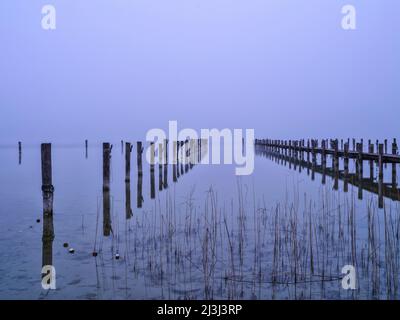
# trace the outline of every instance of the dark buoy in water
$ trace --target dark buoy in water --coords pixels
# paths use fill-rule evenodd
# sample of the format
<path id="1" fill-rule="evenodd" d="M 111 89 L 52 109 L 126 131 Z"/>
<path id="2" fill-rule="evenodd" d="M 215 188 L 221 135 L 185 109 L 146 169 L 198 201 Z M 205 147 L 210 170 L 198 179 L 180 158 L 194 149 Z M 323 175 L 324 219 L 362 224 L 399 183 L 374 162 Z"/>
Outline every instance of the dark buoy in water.
<path id="1" fill-rule="evenodd" d="M 70 248 L 69 251 L 69 253 L 73 254 L 75 251 L 73 248 Z"/>
<path id="2" fill-rule="evenodd" d="M 115 257 L 117 261 L 118 259 L 119 261 L 120 256 L 119 253 L 116 253 Z"/>
<path id="3" fill-rule="evenodd" d="M 92 255 L 94 256 L 92 257 L 97 257 L 98 253 L 95 251 L 93 251 Z"/>
<path id="4" fill-rule="evenodd" d="M 68 247 L 68 243 L 64 243 L 63 246 L 65 248 L 67 248 Z"/>
<path id="5" fill-rule="evenodd" d="M 39 222 L 42 220 L 38 219 L 36 221 L 37 223 L 41 223 Z"/>

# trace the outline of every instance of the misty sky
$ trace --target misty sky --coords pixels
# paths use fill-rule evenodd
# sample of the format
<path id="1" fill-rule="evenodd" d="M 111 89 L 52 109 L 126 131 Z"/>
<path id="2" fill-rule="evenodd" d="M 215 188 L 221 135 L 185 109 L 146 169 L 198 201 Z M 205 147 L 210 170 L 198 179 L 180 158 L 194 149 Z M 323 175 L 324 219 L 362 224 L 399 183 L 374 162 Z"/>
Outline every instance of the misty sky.
<path id="1" fill-rule="evenodd" d="M 400 75 L 400 0 L 129 0 L 0 0 L 0 143 L 12 143 L 18 140 L 33 142 L 52 141 L 81 141 L 86 138 L 97 140 L 144 137 L 147 130 L 154 127 L 167 128 L 169 120 L 178 120 L 179 127 L 206 128 L 254 128 L 257 137 L 292 138 L 313 137 L 399 137 Z M 341 7 L 346 4 L 354 4 L 357 10 L 357 31 L 346 31 L 341 28 Z M 52 3 L 57 9 L 57 30 L 47 32 L 41 28 L 41 7 Z"/>

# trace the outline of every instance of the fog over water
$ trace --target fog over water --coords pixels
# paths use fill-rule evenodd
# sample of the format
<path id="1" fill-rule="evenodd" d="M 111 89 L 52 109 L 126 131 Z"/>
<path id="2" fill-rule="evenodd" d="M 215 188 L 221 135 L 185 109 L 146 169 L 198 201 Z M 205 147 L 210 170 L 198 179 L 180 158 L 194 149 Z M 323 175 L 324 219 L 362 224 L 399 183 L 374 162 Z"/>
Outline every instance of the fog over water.
<path id="1" fill-rule="evenodd" d="M 400 4 L 393 0 L 383 2 L 375 0 L 358 1 L 276 0 L 269 1 L 183 0 L 108 1 L 104 0 L 71 1 L 57 0 L 48 1 L 56 7 L 57 30 L 45 31 L 41 27 L 43 1 L 6 0 L 0 2 L 0 37 L 2 44 L 0 55 L 0 144 L 13 143 L 17 140 L 36 143 L 44 141 L 73 142 L 86 138 L 97 141 L 141 137 L 151 128 L 167 128 L 169 120 L 177 120 L 180 128 L 254 128 L 258 137 L 292 138 L 297 137 L 339 137 L 390 138 L 397 133 L 398 96 L 400 43 L 397 35 Z M 344 4 L 353 4 L 357 11 L 357 30 L 346 31 L 341 28 L 341 10 Z"/>

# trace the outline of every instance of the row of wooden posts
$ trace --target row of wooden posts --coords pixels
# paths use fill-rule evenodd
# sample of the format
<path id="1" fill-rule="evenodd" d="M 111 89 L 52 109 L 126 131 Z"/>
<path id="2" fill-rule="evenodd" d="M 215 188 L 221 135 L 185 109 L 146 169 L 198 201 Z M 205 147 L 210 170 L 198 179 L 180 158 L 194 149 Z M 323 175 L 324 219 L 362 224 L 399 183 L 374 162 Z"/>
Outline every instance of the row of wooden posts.
<path id="1" fill-rule="evenodd" d="M 43 265 L 51 264 L 48 257 L 51 257 L 52 242 L 54 238 L 53 219 L 53 198 L 54 188 L 52 182 L 51 143 L 43 143 L 41 147 L 42 184 L 43 202 L 43 250 L 47 252 L 43 256 Z M 196 163 L 199 163 L 204 155 L 203 149 L 206 150 L 207 140 L 199 140 L 173 141 L 173 151 L 172 176 L 173 182 L 177 182 L 179 177 L 186 173 L 195 166 Z M 159 144 L 157 150 L 154 143 L 150 143 L 150 198 L 154 199 L 156 194 L 155 171 L 155 158 L 158 154 L 159 192 L 168 188 L 168 140 L 164 140 L 163 144 Z M 103 150 L 103 234 L 108 237 L 111 232 L 111 203 L 110 188 L 112 144 L 106 142 L 102 144 Z M 121 141 L 121 151 L 125 150 L 125 184 L 126 218 L 129 219 L 132 215 L 130 183 L 131 181 L 131 156 L 133 149 L 133 145 L 129 142 L 125 142 Z M 143 201 L 143 194 L 142 190 L 143 178 L 143 153 L 144 149 L 141 141 L 136 142 L 137 158 L 137 208 L 141 208 Z M 85 157 L 88 158 L 88 140 L 85 140 Z M 19 143 L 19 149 L 21 153 L 21 143 Z"/>
<path id="2" fill-rule="evenodd" d="M 358 186 L 359 190 L 359 198 L 362 198 L 362 190 L 365 189 L 379 195 L 379 208 L 383 207 L 383 197 L 387 197 L 399 201 L 400 199 L 400 193 L 397 187 L 397 165 L 400 161 L 396 139 L 393 139 L 391 153 L 388 153 L 388 145 L 385 139 L 383 144 L 377 140 L 375 144 L 368 140 L 367 148 L 365 151 L 363 139 L 358 143 L 354 138 L 352 141 L 352 149 L 350 149 L 350 138 L 346 141 L 335 139 L 323 139 L 320 141 L 316 139 L 286 140 L 255 139 L 256 153 L 273 156 L 285 162 L 289 161 L 289 167 L 293 163 L 296 170 L 296 165 L 299 164 L 299 171 L 303 166 L 312 171 L 312 179 L 314 179 L 314 172 L 320 172 L 323 176 L 323 184 L 327 174 L 335 178 L 334 188 L 338 189 L 338 178 L 344 180 L 344 191 L 347 192 L 348 188 L 348 183 Z M 391 183 L 384 183 L 384 168 L 389 164 L 392 166 Z M 369 165 L 369 176 L 364 178 L 364 163 L 366 160 Z M 355 173 L 349 171 L 349 159 L 353 159 L 355 163 Z M 328 155 L 332 160 L 331 168 L 327 166 L 327 159 Z M 340 160 L 343 159 L 343 169 L 340 171 Z M 376 167 L 378 172 L 377 177 L 374 176 L 374 167 Z M 320 166 L 317 162 L 317 155 L 320 159 Z"/>

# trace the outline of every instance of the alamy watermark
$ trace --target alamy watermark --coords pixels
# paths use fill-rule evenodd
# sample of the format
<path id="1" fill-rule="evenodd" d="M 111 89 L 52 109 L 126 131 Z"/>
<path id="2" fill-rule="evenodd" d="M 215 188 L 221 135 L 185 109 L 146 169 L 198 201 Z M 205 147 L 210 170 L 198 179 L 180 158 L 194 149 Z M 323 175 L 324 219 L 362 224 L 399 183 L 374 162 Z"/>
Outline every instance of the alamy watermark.
<path id="1" fill-rule="evenodd" d="M 356 288 L 356 270 L 354 266 L 352 265 L 345 265 L 342 269 L 341 271 L 344 276 L 342 279 L 342 288 L 345 290 L 350 290 L 348 289 L 355 290 Z"/>
<path id="2" fill-rule="evenodd" d="M 190 162 L 192 164 L 236 164 L 235 175 L 250 175 L 254 170 L 254 159 L 255 155 L 254 146 L 254 129 L 245 129 L 245 136 L 242 129 L 201 129 L 200 132 L 190 128 L 186 128 L 178 131 L 178 126 L 177 121 L 169 121 L 168 134 L 163 130 L 158 128 L 150 129 L 146 135 L 146 140 L 154 145 L 147 147 L 146 156 L 147 163 L 153 164 L 157 163 L 162 164 L 173 164 Z M 165 141 L 168 141 L 168 151 L 169 157 L 157 157 L 154 153 L 160 152 L 165 145 Z M 180 152 L 177 153 L 177 141 L 185 141 L 180 147 Z M 201 157 L 194 156 L 201 152 Z M 209 143 L 211 141 L 211 150 Z M 221 150 L 223 155 L 221 158 Z"/>
<path id="3" fill-rule="evenodd" d="M 41 19 L 41 23 L 42 29 L 47 31 L 56 29 L 56 9 L 54 5 L 50 4 L 47 4 L 42 7 L 41 12 L 42 16 Z M 341 25 L 342 29 L 347 30 L 356 30 L 356 9 L 354 5 L 346 4 L 341 9 L 341 13 L 343 16 L 341 20 Z"/>
<path id="4" fill-rule="evenodd" d="M 41 284 L 43 289 L 46 290 L 55 290 L 56 288 L 56 271 L 54 266 L 50 265 L 44 265 L 41 272 L 42 274 L 42 279 Z"/>

